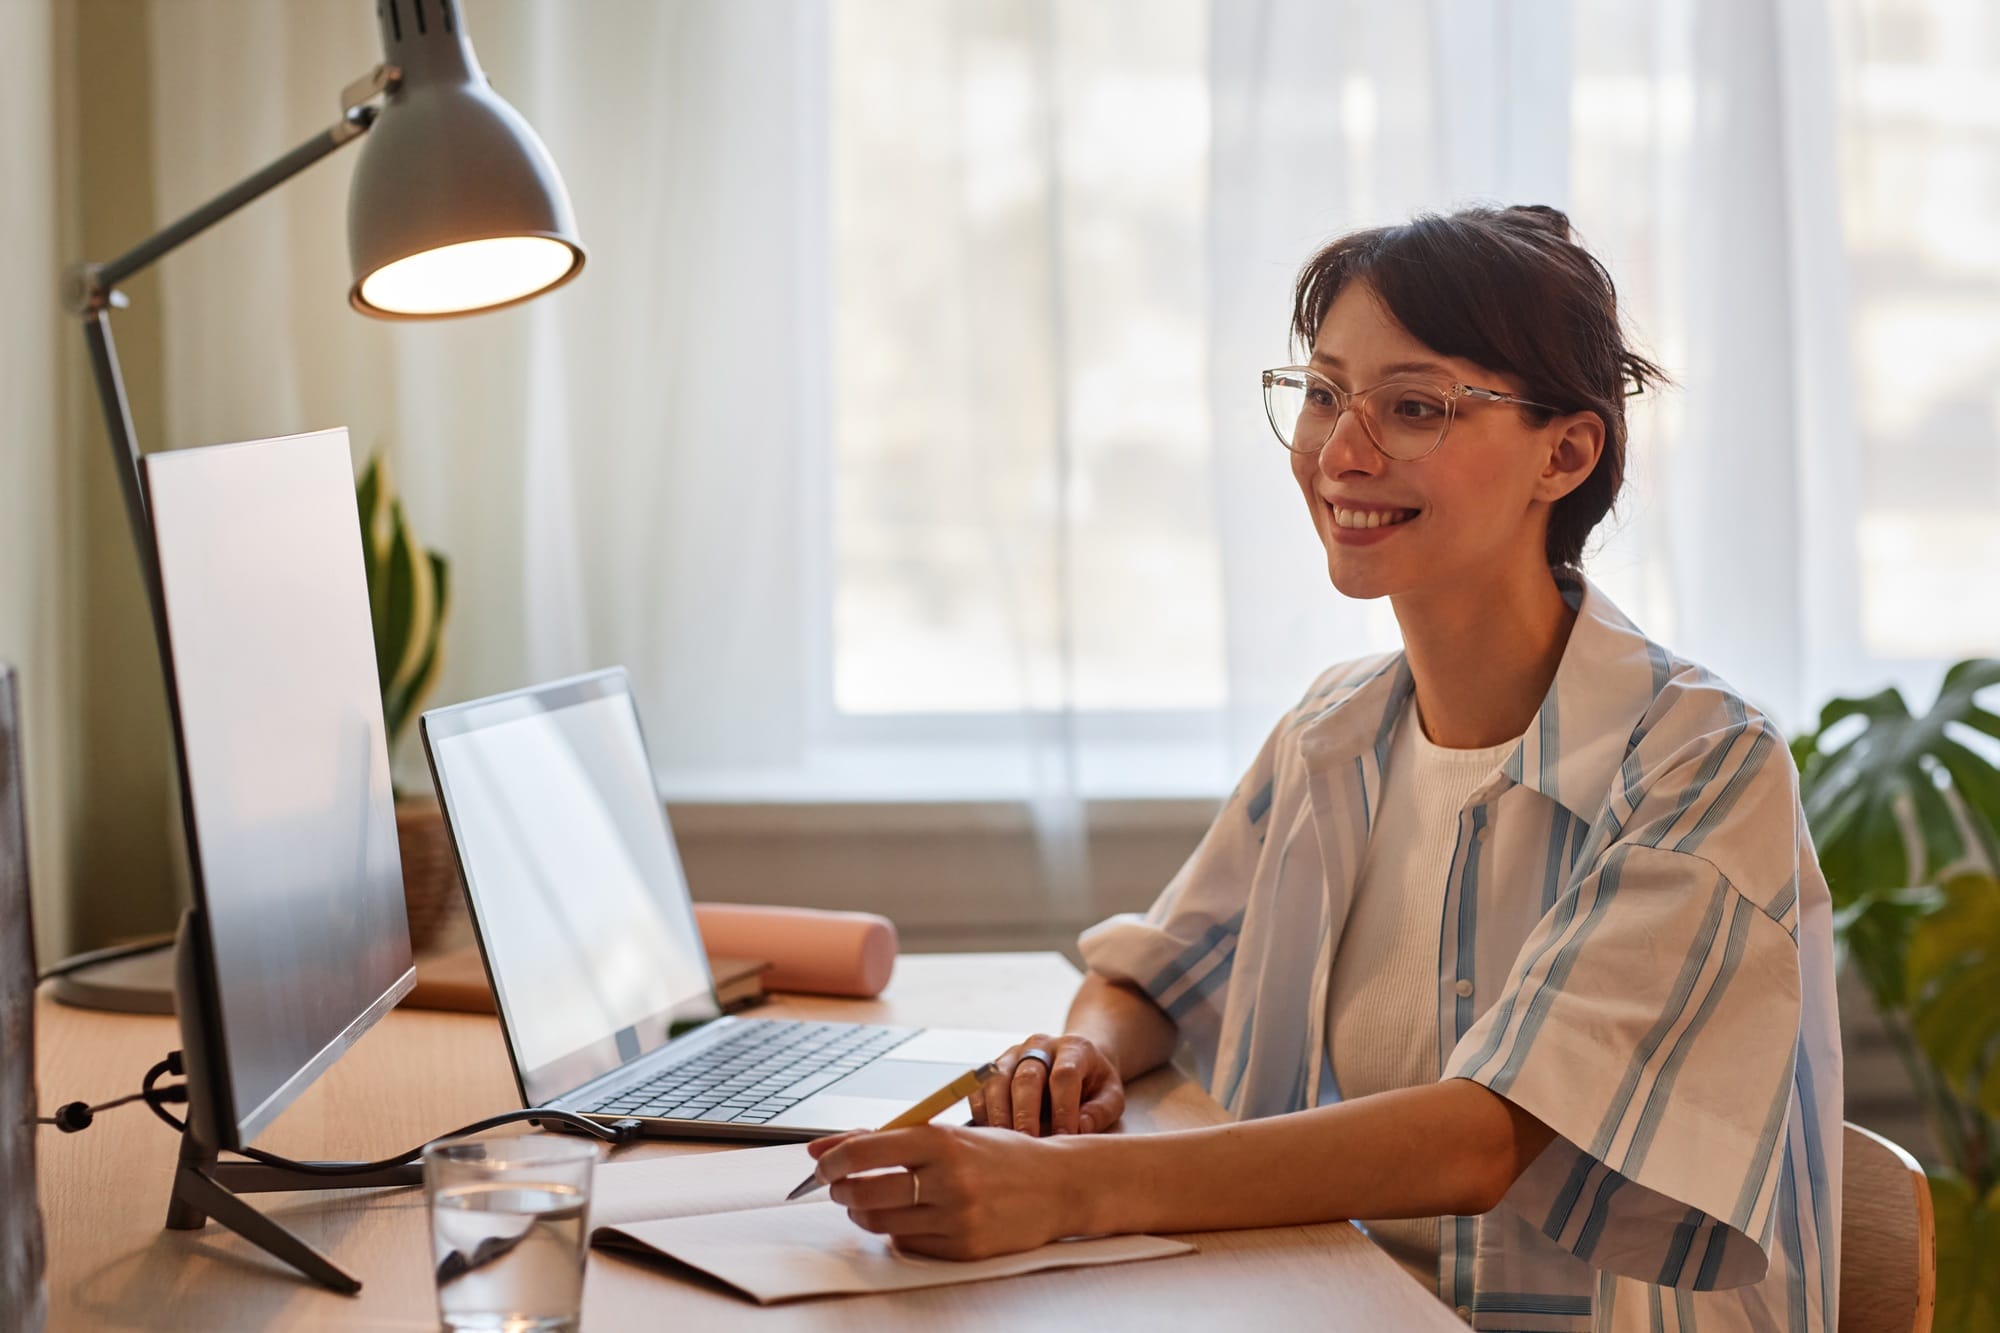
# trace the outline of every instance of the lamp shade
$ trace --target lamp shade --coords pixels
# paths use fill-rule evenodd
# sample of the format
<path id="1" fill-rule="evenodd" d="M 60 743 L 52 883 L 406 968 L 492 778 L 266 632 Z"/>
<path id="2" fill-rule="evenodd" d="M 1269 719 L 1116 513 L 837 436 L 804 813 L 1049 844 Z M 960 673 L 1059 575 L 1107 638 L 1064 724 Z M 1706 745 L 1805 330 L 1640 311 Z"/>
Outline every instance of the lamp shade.
<path id="1" fill-rule="evenodd" d="M 362 147 L 350 189 L 348 227 L 353 277 L 349 302 L 366 315 L 396 319 L 437 318 L 499 308 L 531 298 L 575 277 L 586 259 L 567 192 L 547 149 L 523 117 L 493 91 L 476 60 L 457 0 L 378 0 L 385 62 L 401 71 Z"/>

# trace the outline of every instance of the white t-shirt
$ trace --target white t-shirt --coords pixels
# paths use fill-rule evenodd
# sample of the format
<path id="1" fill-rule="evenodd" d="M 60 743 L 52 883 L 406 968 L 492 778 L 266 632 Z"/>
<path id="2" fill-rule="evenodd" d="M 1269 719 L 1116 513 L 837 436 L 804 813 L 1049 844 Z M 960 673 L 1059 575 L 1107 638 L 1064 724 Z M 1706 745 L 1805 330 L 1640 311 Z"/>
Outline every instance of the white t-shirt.
<path id="1" fill-rule="evenodd" d="M 1438 1030 L 1441 921 L 1462 806 L 1520 742 L 1516 740 L 1477 750 L 1442 749 L 1424 735 L 1414 695 L 1395 728 L 1383 777 L 1381 804 L 1360 870 L 1355 895 L 1333 964 L 1328 991 L 1328 1056 L 1342 1099 L 1434 1083 L 1441 1075 Z M 1439 1251 L 1438 1218 L 1365 1221 L 1372 1237 L 1428 1288 L 1436 1287 Z"/>

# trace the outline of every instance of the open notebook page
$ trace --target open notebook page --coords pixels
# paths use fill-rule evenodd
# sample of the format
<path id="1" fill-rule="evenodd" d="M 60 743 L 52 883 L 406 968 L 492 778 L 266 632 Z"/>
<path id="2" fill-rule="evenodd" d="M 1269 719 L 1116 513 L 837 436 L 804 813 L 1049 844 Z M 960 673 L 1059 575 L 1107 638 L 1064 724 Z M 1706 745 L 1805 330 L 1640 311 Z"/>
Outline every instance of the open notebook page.
<path id="1" fill-rule="evenodd" d="M 1019 1254 L 968 1262 L 939 1260 L 897 1251 L 885 1238 L 859 1229 L 822 1193 L 788 1205 L 783 1196 L 813 1169 L 803 1144 L 606 1164 L 597 1168 L 592 1205 L 593 1245 L 656 1253 L 707 1273 L 761 1303 L 840 1293 L 881 1292 L 962 1283 L 1053 1269 L 1165 1257 L 1193 1251 L 1186 1242 L 1139 1235 L 1064 1241 Z"/>

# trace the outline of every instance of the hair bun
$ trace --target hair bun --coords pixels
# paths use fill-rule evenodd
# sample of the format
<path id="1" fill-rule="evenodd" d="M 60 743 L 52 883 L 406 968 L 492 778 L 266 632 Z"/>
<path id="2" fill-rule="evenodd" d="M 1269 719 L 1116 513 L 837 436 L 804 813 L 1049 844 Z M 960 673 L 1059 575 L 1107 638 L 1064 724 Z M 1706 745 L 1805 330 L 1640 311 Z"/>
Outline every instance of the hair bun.
<path id="1" fill-rule="evenodd" d="M 1507 208 L 1505 212 L 1553 235 L 1566 243 L 1572 239 L 1569 219 L 1562 211 L 1551 206 L 1536 204 L 1532 205 L 1518 205 Z"/>

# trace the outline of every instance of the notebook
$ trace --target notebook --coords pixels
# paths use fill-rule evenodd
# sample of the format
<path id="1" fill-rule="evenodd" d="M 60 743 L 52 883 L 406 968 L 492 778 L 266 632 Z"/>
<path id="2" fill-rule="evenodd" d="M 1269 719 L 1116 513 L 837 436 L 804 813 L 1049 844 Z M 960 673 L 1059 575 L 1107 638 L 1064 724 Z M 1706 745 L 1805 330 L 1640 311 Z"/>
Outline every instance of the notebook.
<path id="1" fill-rule="evenodd" d="M 779 1202 L 814 1167 L 804 1145 L 781 1146 L 603 1164 L 596 1169 L 591 1208 L 593 1246 L 648 1258 L 672 1260 L 705 1273 L 761 1305 L 819 1296 L 908 1290 L 1008 1277 L 1055 1269 L 1141 1261 L 1191 1253 L 1196 1248 L 1186 1241 L 1149 1236 L 1119 1236 L 1064 1240 L 1019 1254 L 965 1262 L 936 1259 L 896 1250 L 886 1238 L 860 1229 L 823 1192 L 794 1203 Z"/>

